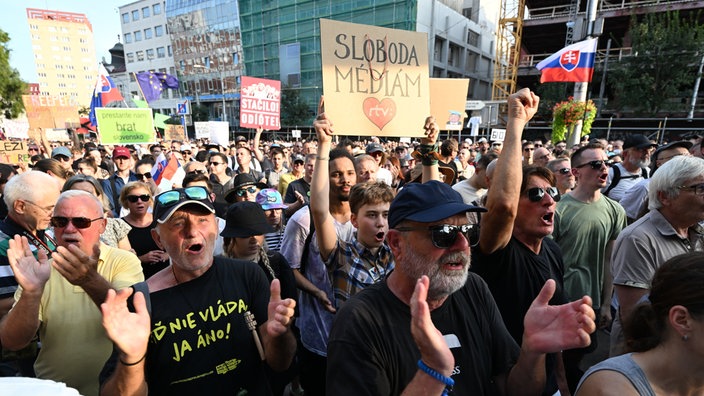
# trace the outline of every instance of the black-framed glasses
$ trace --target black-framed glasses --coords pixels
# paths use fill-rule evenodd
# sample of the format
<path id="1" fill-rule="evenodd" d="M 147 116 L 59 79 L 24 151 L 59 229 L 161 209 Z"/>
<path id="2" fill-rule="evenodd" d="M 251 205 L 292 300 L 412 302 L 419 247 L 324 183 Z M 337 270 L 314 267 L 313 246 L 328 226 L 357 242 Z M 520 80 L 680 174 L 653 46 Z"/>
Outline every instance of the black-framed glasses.
<path id="1" fill-rule="evenodd" d="M 151 196 L 147 194 L 144 194 L 140 195 L 129 195 L 126 197 L 128 201 L 132 203 L 136 203 L 139 199 L 143 202 L 148 202 L 151 198 Z"/>
<path id="2" fill-rule="evenodd" d="M 247 193 L 252 194 L 253 194 L 257 192 L 257 188 L 254 186 L 249 186 L 251 187 L 242 188 L 237 190 L 236 193 L 236 194 L 238 197 L 242 197 L 246 195 Z"/>
<path id="3" fill-rule="evenodd" d="M 566 175 L 571 173 L 571 170 L 572 169 L 564 167 L 566 168 L 562 168 L 558 170 L 557 169 L 557 173 L 564 175 Z"/>
<path id="4" fill-rule="evenodd" d="M 202 169 L 199 169 L 195 170 L 187 172 L 187 175 L 204 174 L 206 174 L 206 170 Z"/>
<path id="5" fill-rule="evenodd" d="M 425 227 L 400 227 L 394 228 L 398 231 L 404 232 L 418 230 L 426 230 L 431 232 L 431 241 L 436 248 L 443 249 L 447 249 L 455 244 L 458 234 L 462 233 L 469 243 L 470 237 L 470 231 L 476 226 L 472 224 L 454 225 L 444 224 L 440 225 Z"/>
<path id="6" fill-rule="evenodd" d="M 223 162 L 209 162 L 209 165 L 212 166 L 217 166 L 221 164 L 223 164 Z"/>
<path id="7" fill-rule="evenodd" d="M 602 168 L 602 166 L 606 166 L 607 167 L 611 165 L 608 161 L 600 160 L 593 160 L 595 161 L 590 161 L 588 162 L 574 167 L 576 168 L 580 168 L 584 167 L 589 166 L 593 169 L 597 170 Z"/>
<path id="8" fill-rule="evenodd" d="M 555 187 L 549 187 L 545 189 L 538 187 L 534 187 L 536 188 L 531 188 L 527 190 L 528 199 L 532 202 L 539 202 L 542 200 L 546 193 L 556 202 L 560 201 L 560 197 L 559 190 Z"/>
<path id="9" fill-rule="evenodd" d="M 527 147 L 522 150 L 526 152 L 530 151 L 534 151 L 534 148 L 530 147 Z"/>
<path id="10" fill-rule="evenodd" d="M 69 222 L 73 224 L 75 228 L 82 229 L 88 228 L 91 226 L 92 222 L 103 219 L 103 217 L 99 217 L 94 219 L 90 219 L 85 217 L 73 217 L 53 216 L 50 221 L 51 225 L 55 228 L 63 228 L 68 226 Z"/>
<path id="11" fill-rule="evenodd" d="M 682 186 L 678 187 L 678 189 L 682 189 L 694 191 L 695 195 L 704 195 L 704 183 L 694 185 L 690 186 Z"/>
<path id="12" fill-rule="evenodd" d="M 135 173 L 135 177 L 140 180 L 146 179 L 150 179 L 152 178 L 152 174 L 150 172 L 146 172 L 144 173 Z"/>
<path id="13" fill-rule="evenodd" d="M 203 186 L 194 186 L 185 188 L 167 191 L 156 196 L 155 198 L 156 206 L 167 207 L 173 206 L 184 199 L 198 200 L 210 202 L 208 192 Z M 155 213 L 158 208 L 155 208 Z"/>

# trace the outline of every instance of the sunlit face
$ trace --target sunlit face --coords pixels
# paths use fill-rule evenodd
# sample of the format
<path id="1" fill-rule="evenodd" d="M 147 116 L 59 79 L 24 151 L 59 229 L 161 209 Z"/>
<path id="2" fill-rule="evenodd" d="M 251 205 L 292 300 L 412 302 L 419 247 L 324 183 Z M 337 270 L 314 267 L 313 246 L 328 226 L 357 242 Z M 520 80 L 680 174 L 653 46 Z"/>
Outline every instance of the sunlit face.
<path id="1" fill-rule="evenodd" d="M 368 248 L 375 248 L 379 247 L 383 244 L 388 228 L 388 215 L 390 203 L 366 204 L 359 208 L 357 213 L 351 213 L 351 219 L 353 226 L 357 228 L 357 237 L 360 242 Z"/>
<path id="2" fill-rule="evenodd" d="M 143 215 L 147 213 L 149 208 L 153 206 L 153 200 L 149 191 L 141 187 L 137 187 L 129 191 L 127 195 L 127 208 L 132 213 L 136 215 Z M 130 199 L 130 197 L 143 197 L 146 196 L 150 198 L 145 202 L 140 198 L 133 202 Z"/>
<path id="3" fill-rule="evenodd" d="M 80 163 L 77 167 L 77 173 L 78 173 L 89 176 L 95 176 L 95 170 L 87 164 L 85 163 Z"/>
<path id="4" fill-rule="evenodd" d="M 83 217 L 91 220 L 96 219 L 100 219 L 91 222 L 90 226 L 84 229 L 78 228 L 70 221 L 65 227 L 54 227 L 54 231 L 55 237 L 59 246 L 67 247 L 70 245 L 76 245 L 85 253 L 89 255 L 94 255 L 93 249 L 100 243 L 100 235 L 104 232 L 107 221 L 103 218 L 103 214 L 93 197 L 81 196 L 77 196 L 64 199 L 56 205 L 54 212 L 54 216 L 72 218 Z"/>
<path id="5" fill-rule="evenodd" d="M 609 159 L 603 149 L 586 149 L 578 159 L 579 163 L 573 164 L 573 172 L 581 188 L 584 188 L 588 191 L 594 191 L 602 188 L 606 186 L 608 179 L 608 168 L 605 163 L 597 169 L 594 169 L 588 164 L 593 161 L 606 161 Z"/>
<path id="6" fill-rule="evenodd" d="M 307 180 L 312 180 L 312 177 L 315 166 L 315 159 L 307 159 L 305 165 L 305 171 L 304 178 Z"/>
<path id="7" fill-rule="evenodd" d="M 251 155 L 250 151 L 244 148 L 238 148 L 236 152 L 236 157 L 237 163 L 241 166 L 246 166 L 250 164 L 251 160 Z"/>
<path id="8" fill-rule="evenodd" d="M 186 205 L 176 211 L 166 223 L 157 225 L 152 231 L 152 235 L 158 246 L 166 251 L 175 266 L 181 271 L 191 272 L 200 275 L 212 265 L 214 247 L 218 232 L 217 223 L 214 214 L 208 212 L 202 207 L 195 205 Z"/>
<path id="9" fill-rule="evenodd" d="M 100 151 L 96 150 L 90 150 L 88 154 L 95 160 L 96 164 L 100 164 L 102 161 L 102 157 Z"/>
<path id="10" fill-rule="evenodd" d="M 553 159 L 551 152 L 545 148 L 541 147 L 534 150 L 533 156 L 533 161 L 534 165 L 539 166 L 546 167 L 548 162 Z"/>
<path id="11" fill-rule="evenodd" d="M 694 225 L 704 220 L 704 195 L 697 195 L 695 189 L 687 188 L 681 188 L 677 197 L 671 198 L 667 198 L 660 196 L 660 200 L 665 208 L 672 212 L 676 213 L 679 218 L 684 219 L 692 225 Z M 704 174 L 695 178 L 686 181 L 682 184 L 685 187 L 695 186 L 704 183 Z"/>
<path id="12" fill-rule="evenodd" d="M 128 170 L 133 167 L 132 166 L 132 160 L 130 157 L 126 157 L 120 156 L 121 157 L 113 158 L 113 161 L 118 171 L 124 171 Z"/>
<path id="13" fill-rule="evenodd" d="M 283 168 L 284 160 L 284 156 L 280 153 L 275 153 L 271 158 L 272 162 L 274 166 L 274 169 L 279 170 Z"/>
<path id="14" fill-rule="evenodd" d="M 370 182 L 376 181 L 377 177 L 378 167 L 375 161 L 368 160 L 364 160 L 358 162 L 356 166 L 357 178 L 357 183 Z"/>
<path id="15" fill-rule="evenodd" d="M 541 200 L 537 202 L 533 202 L 529 200 L 527 190 L 537 187 L 543 188 L 544 190 L 551 186 L 548 181 L 538 176 L 531 176 L 528 180 L 525 191 L 523 191 L 519 199 L 519 204 L 516 218 L 514 222 L 514 234 L 522 236 L 526 239 L 532 240 L 541 239 L 546 236 L 551 234 L 553 230 L 553 225 L 556 202 L 546 193 Z"/>
<path id="16" fill-rule="evenodd" d="M 330 178 L 330 191 L 331 197 L 335 197 L 338 201 L 348 201 L 351 188 L 352 185 L 356 183 L 356 174 L 353 162 L 349 158 L 341 157 L 330 162 L 330 168 L 329 172 Z"/>
<path id="17" fill-rule="evenodd" d="M 572 171 L 570 161 L 568 160 L 564 160 L 557 164 L 553 173 L 555 175 L 557 187 L 562 191 L 574 189 L 575 185 L 575 177 Z"/>
<path id="18" fill-rule="evenodd" d="M 633 147 L 624 151 L 625 156 L 624 160 L 635 167 L 645 167 L 649 165 L 651 153 L 654 151 L 654 147 L 638 148 Z"/>
<path id="19" fill-rule="evenodd" d="M 20 209 L 22 212 L 18 214 L 22 221 L 31 230 L 44 230 L 49 227 L 52 214 L 55 208 L 56 202 L 60 194 L 60 191 L 57 184 L 51 183 L 50 185 L 42 186 L 41 192 L 37 191 L 33 197 L 28 197 L 25 201 L 24 197 L 19 199 L 22 205 Z"/>

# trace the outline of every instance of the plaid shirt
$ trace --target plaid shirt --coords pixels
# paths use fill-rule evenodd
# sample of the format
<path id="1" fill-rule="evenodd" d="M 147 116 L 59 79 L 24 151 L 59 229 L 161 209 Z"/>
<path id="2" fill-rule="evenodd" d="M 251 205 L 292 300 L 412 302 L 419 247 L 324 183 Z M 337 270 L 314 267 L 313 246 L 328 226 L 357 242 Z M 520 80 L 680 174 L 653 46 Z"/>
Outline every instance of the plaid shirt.
<path id="1" fill-rule="evenodd" d="M 336 307 L 340 308 L 341 304 L 366 287 L 383 280 L 394 269 L 394 260 L 391 250 L 385 242 L 379 249 L 375 256 L 358 241 L 356 235 L 349 241 L 338 239 L 337 249 L 330 255 L 327 263 L 333 289 Z"/>

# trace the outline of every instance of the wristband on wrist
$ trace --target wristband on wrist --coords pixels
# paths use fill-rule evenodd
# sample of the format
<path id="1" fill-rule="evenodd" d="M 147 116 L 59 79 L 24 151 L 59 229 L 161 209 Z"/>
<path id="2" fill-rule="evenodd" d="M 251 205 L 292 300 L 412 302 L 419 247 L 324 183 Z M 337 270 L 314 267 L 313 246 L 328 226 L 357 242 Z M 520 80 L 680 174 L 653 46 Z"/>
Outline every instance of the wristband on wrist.
<path id="1" fill-rule="evenodd" d="M 128 363 L 124 361 L 120 358 L 119 359 L 120 364 L 124 365 L 125 366 L 134 366 L 138 364 L 143 361 L 146 357 L 146 352 L 140 359 L 135 362 L 131 363 Z"/>
<path id="2" fill-rule="evenodd" d="M 446 386 L 442 393 L 442 396 L 448 396 L 451 391 L 454 385 L 454 381 L 451 377 L 447 377 L 428 366 L 420 358 L 417 363 L 418 368 L 423 372 L 438 381 L 442 383 Z"/>

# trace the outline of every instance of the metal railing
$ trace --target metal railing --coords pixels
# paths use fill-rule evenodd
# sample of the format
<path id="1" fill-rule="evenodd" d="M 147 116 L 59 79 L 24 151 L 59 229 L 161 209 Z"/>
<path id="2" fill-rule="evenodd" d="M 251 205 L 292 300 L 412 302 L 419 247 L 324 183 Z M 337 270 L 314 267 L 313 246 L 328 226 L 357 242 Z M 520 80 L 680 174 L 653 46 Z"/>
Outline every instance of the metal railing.
<path id="1" fill-rule="evenodd" d="M 598 12 L 616 11 L 643 7 L 663 5 L 671 6 L 673 5 L 691 3 L 691 0 L 651 0 L 629 1 L 623 0 L 611 1 L 605 0 L 600 3 Z M 562 17 L 570 17 L 570 2 L 566 0 L 566 4 L 562 4 L 548 7 L 533 8 L 529 8 L 529 12 L 526 16 L 526 20 L 532 20 Z"/>

